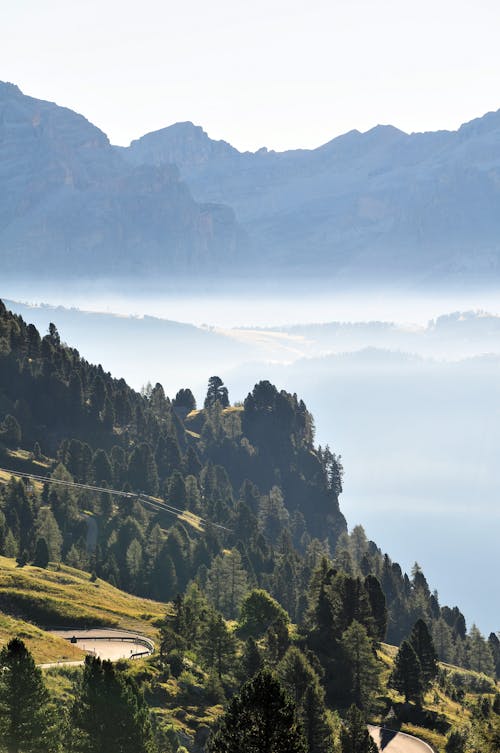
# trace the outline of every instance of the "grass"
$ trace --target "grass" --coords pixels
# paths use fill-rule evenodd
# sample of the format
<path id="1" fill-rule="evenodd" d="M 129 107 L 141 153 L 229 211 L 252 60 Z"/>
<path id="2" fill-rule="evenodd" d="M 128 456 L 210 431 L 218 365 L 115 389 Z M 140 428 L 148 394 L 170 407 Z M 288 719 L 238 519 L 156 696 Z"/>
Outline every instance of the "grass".
<path id="1" fill-rule="evenodd" d="M 0 484 L 7 484 L 11 478 L 21 479 L 24 473 L 32 473 L 36 475 L 47 475 L 48 470 L 51 466 L 52 460 L 48 458 L 41 460 L 34 460 L 32 454 L 26 450 L 19 449 L 15 450 L 7 450 L 7 459 L 0 461 L 0 465 L 14 466 L 13 471 L 0 471 Z M 39 481 L 30 481 L 36 491 L 40 493 L 43 491 L 43 483 Z"/>
<path id="2" fill-rule="evenodd" d="M 187 523 L 197 530 L 197 531 L 202 532 L 204 528 L 203 524 L 198 516 L 193 513 L 189 511 L 185 511 L 180 515 L 178 516 L 180 520 Z"/>
<path id="3" fill-rule="evenodd" d="M 4 614 L 0 613 L 0 648 L 12 638 L 17 636 L 22 639 L 33 655 L 37 663 L 48 663 L 54 661 L 72 661 L 84 659 L 85 653 L 62 638 L 55 636 L 26 621 Z"/>
<path id="4" fill-rule="evenodd" d="M 64 565 L 43 569 L 32 566 L 18 567 L 14 559 L 0 557 L 0 646 L 15 635 L 21 635 L 33 652 L 38 662 L 47 662 L 65 659 L 81 658 L 81 652 L 68 644 L 43 630 L 42 627 L 87 626 L 100 626 L 117 627 L 136 631 L 155 639 L 157 635 L 157 621 L 164 616 L 166 609 L 165 604 L 127 594 L 101 580 L 91 581 L 89 574 Z"/>
<path id="5" fill-rule="evenodd" d="M 435 683 L 424 697 L 423 710 L 436 714 L 442 722 L 456 729 L 466 726 L 471 721 L 471 714 L 470 707 L 482 693 L 469 692 L 465 694 L 463 703 L 454 701 Z M 402 723 L 401 731 L 415 736 L 425 741 L 438 753 L 444 753 L 447 735 L 436 730 L 410 723 Z M 384 666 L 381 679 L 384 688 L 386 687 L 398 649 L 388 644 L 382 644 L 378 652 L 378 656 Z M 470 680 L 471 688 L 480 677 L 484 681 L 484 676 L 479 676 L 476 672 L 441 663 L 439 667 L 447 672 L 457 672 Z M 389 700 L 393 703 L 401 703 L 405 700 L 394 690 L 388 688 L 385 701 Z M 381 722 L 381 715 L 373 716 L 373 721 L 376 725 Z M 491 692 L 494 692 L 494 682 L 492 681 Z"/>

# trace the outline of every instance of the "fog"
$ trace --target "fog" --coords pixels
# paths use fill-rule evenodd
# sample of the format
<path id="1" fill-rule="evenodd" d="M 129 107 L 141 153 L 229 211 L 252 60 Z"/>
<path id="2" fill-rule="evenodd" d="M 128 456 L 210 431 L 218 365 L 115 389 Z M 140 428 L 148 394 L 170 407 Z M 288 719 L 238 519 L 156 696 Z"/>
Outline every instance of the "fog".
<path id="1" fill-rule="evenodd" d="M 306 277 L 302 281 L 271 278 L 250 281 L 217 277 L 212 279 L 173 279 L 170 283 L 162 281 L 156 285 L 117 279 L 84 280 L 65 282 L 52 282 L 50 278 L 36 280 L 3 280 L 0 286 L 0 295 L 8 299 L 34 304 L 47 303 L 89 311 L 120 314 L 128 316 L 151 316 L 199 325 L 206 324 L 219 327 L 272 327 L 306 323 L 383 321 L 416 326 L 425 324 L 430 320 L 453 311 L 485 311 L 500 315 L 500 297 L 498 287 L 450 286 L 445 290 L 401 285 L 371 288 L 362 285 L 348 290 L 339 283 Z"/>
<path id="2" fill-rule="evenodd" d="M 500 440 L 500 299 L 491 292 L 457 291 L 449 296 L 389 295 L 358 291 L 350 296 L 318 288 L 315 295 L 296 289 L 285 297 L 264 284 L 258 300 L 231 285 L 215 294 L 208 288 L 199 288 L 186 295 L 183 290 L 152 291 L 149 295 L 86 288 L 34 291 L 23 287 L 7 287 L 4 297 L 32 303 L 71 304 L 73 310 L 23 306 L 18 303 L 9 305 L 45 332 L 50 321 L 55 322 L 63 339 L 116 376 L 123 376 L 135 387 L 159 380 L 172 397 L 180 387 L 190 387 L 201 402 L 209 375 L 219 374 L 228 386 L 232 402 L 243 399 L 257 380 L 268 379 L 303 398 L 316 419 L 316 439 L 342 455 L 346 473 L 341 505 L 351 527 L 360 522 L 375 541 L 407 570 L 418 559 L 432 588 L 438 588 L 441 602 L 460 605 L 469 623 L 475 620 L 484 632 L 500 629 L 496 585 L 499 563 L 498 544 L 500 525 L 498 451 Z M 75 307 L 103 314 L 84 314 Z"/>

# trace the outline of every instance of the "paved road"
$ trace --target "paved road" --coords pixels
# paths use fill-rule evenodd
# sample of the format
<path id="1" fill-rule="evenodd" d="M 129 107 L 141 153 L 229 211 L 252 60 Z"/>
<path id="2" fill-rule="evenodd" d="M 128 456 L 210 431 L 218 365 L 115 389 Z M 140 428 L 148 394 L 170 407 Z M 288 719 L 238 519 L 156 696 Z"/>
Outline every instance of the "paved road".
<path id="1" fill-rule="evenodd" d="M 379 749 L 385 753 L 433 753 L 433 749 L 426 743 L 413 736 L 402 733 L 395 732 L 387 729 L 369 725 L 368 729 L 372 737 L 378 745 Z"/>
<path id="2" fill-rule="evenodd" d="M 129 658 L 135 654 L 143 653 L 150 654 L 154 652 L 154 644 L 151 640 L 140 634 L 124 630 L 100 628 L 86 630 L 76 629 L 50 630 L 51 633 L 67 640 L 76 639 L 76 645 L 83 650 L 104 659 L 115 661 L 122 658 Z M 77 665 L 84 662 L 63 662 L 67 665 Z M 57 666 L 63 663 L 50 663 L 50 666 Z"/>

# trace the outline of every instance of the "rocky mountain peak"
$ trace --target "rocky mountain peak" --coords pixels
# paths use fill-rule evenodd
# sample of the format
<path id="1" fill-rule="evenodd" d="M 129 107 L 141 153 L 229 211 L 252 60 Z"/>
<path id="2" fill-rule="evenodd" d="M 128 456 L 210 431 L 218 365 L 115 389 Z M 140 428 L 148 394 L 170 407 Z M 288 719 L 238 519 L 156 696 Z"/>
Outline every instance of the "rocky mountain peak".
<path id="1" fill-rule="evenodd" d="M 178 123 L 148 134 L 132 142 L 129 148 L 122 151 L 132 163 L 146 163 L 150 164 L 175 163 L 181 168 L 186 167 L 199 166 L 214 160 L 225 159 L 240 155 L 238 151 L 225 141 L 212 140 L 201 127 L 188 121 Z"/>

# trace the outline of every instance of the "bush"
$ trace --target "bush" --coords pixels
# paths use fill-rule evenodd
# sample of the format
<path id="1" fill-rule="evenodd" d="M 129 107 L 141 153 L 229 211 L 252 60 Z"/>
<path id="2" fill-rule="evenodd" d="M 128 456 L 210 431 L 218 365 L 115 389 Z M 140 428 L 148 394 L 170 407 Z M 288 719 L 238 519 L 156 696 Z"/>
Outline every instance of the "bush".
<path id="1" fill-rule="evenodd" d="M 193 673 L 185 669 L 180 675 L 178 679 L 178 683 L 181 694 L 184 700 L 189 703 L 193 698 L 193 696 L 199 696 L 204 691 L 199 684 L 198 686 L 197 679 Z"/>

